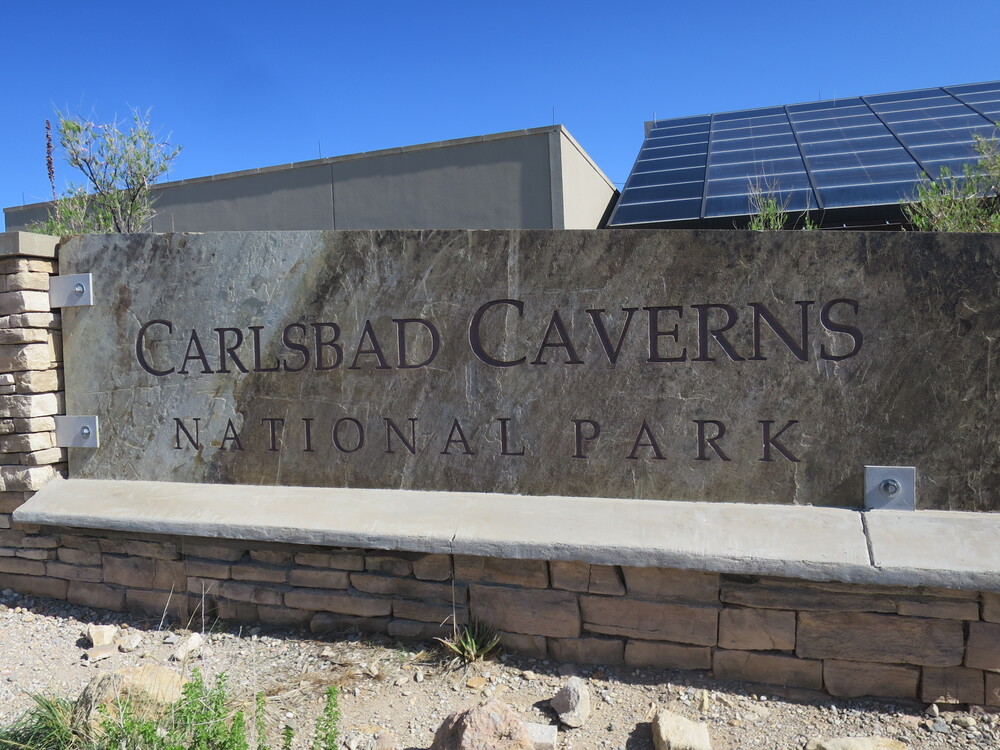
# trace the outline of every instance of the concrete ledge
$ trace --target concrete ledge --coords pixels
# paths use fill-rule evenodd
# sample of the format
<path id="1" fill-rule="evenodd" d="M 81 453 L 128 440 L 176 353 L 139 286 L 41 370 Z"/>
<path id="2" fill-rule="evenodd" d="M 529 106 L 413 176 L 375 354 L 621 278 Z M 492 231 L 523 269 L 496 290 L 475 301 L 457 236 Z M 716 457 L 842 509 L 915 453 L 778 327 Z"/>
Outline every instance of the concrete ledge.
<path id="1" fill-rule="evenodd" d="M 809 580 L 939 587 L 1000 591 L 1000 515 L 951 512 L 897 513 L 881 511 L 864 513 L 848 509 L 760 505 L 391 490 L 284 487 L 72 479 L 52 481 L 14 512 L 15 522 L 131 532 L 286 543 L 480 555 L 520 559 L 575 560 L 597 564 L 667 567 L 753 575 L 785 576 Z"/>
<path id="2" fill-rule="evenodd" d="M 54 259 L 56 255 L 56 247 L 60 238 L 30 232 L 17 231 L 0 233 L 0 258 L 15 257 L 32 257 L 48 259 Z"/>

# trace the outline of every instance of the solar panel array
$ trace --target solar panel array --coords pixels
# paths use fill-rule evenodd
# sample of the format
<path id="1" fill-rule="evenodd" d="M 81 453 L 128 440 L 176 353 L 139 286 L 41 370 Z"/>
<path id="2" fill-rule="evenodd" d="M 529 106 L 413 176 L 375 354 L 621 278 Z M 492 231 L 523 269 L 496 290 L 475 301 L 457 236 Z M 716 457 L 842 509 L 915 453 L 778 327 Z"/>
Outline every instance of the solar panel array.
<path id="1" fill-rule="evenodd" d="M 788 212 L 897 204 L 915 193 L 915 185 L 925 174 L 937 178 L 945 166 L 954 174 L 962 174 L 964 164 L 976 161 L 975 136 L 993 137 L 1000 122 L 1000 81 L 833 100 L 648 122 L 645 140 L 609 223 L 613 227 L 747 216 L 755 213 L 753 194 L 773 195 Z"/>

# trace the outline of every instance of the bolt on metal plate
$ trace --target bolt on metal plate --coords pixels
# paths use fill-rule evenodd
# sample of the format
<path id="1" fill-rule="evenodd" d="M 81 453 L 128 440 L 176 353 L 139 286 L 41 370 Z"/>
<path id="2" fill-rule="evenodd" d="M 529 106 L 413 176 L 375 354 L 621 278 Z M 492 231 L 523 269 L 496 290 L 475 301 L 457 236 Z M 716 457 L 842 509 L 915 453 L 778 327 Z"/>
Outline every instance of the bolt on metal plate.
<path id="1" fill-rule="evenodd" d="M 90 306 L 94 305 L 93 298 L 92 276 L 90 273 L 72 274 L 50 277 L 49 299 L 51 307 L 67 307 Z"/>
<path id="2" fill-rule="evenodd" d="M 865 486 L 864 505 L 866 510 L 878 509 L 915 511 L 915 493 L 916 471 L 915 467 L 899 466 L 865 466 Z"/>
<path id="3" fill-rule="evenodd" d="M 56 447 L 77 448 L 95 448 L 100 446 L 98 423 L 98 416 L 55 416 Z"/>

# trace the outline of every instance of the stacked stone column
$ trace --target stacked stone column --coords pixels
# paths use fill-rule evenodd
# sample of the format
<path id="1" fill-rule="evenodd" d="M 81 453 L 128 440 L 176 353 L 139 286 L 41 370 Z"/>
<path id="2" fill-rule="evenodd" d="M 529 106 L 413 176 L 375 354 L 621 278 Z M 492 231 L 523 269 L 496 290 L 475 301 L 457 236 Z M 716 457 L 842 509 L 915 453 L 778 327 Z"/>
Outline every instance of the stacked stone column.
<path id="1" fill-rule="evenodd" d="M 34 589 L 25 577 L 39 576 L 44 570 L 46 561 L 55 556 L 54 543 L 37 534 L 38 529 L 18 525 L 11 520 L 11 513 L 37 490 L 53 478 L 66 473 L 66 450 L 56 447 L 54 415 L 63 413 L 60 316 L 50 308 L 48 292 L 50 277 L 58 272 L 56 256 L 57 238 L 25 233 L 0 233 L 0 586 L 16 588 L 22 591 Z"/>

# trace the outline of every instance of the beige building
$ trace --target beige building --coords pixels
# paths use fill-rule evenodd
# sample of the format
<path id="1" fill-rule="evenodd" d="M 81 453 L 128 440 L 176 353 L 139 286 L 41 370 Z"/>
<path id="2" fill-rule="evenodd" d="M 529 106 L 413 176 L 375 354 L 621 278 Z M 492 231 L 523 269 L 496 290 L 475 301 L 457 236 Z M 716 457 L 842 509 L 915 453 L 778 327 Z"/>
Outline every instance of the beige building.
<path id="1" fill-rule="evenodd" d="M 562 125 L 545 127 L 403 147 L 163 183 L 154 188 L 156 212 L 151 229 L 158 232 L 181 231 L 353 229 L 591 229 L 604 226 L 617 195 L 615 187 Z M 3 209 L 7 231 L 19 231 L 46 217 L 47 202 Z"/>

